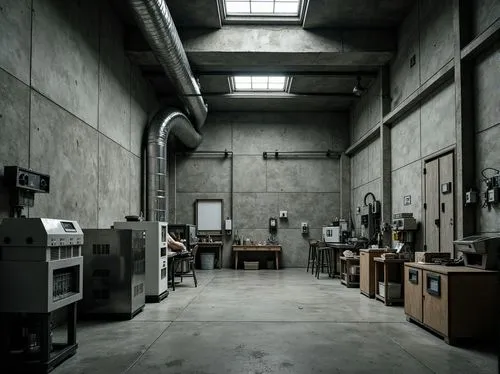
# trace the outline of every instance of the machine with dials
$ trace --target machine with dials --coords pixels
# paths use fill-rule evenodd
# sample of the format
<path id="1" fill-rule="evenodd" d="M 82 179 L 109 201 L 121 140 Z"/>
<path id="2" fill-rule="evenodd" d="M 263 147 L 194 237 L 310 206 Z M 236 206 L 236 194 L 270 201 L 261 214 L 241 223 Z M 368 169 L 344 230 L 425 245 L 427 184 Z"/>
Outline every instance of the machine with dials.
<path id="1" fill-rule="evenodd" d="M 145 266 L 146 270 L 145 278 L 146 286 L 146 294 L 145 298 L 146 302 L 159 302 L 168 296 L 168 251 L 167 240 L 168 224 L 165 222 L 143 221 L 129 221 L 125 222 L 114 222 L 114 229 L 126 229 L 143 230 L 146 234 L 145 244 L 146 248 L 146 262 Z"/>
<path id="2" fill-rule="evenodd" d="M 465 266 L 488 270 L 492 270 L 497 269 L 497 262 L 500 249 L 500 237 L 490 236 L 484 236 L 479 235 L 475 236 L 464 237 L 463 239 L 454 241 L 455 249 L 463 254 Z"/>
<path id="3" fill-rule="evenodd" d="M 81 251 L 84 240 L 83 233 L 77 221 L 43 218 L 5 218 L 0 225 L 0 307 L 2 330 L 5 334 L 1 339 L 0 354 L 12 371 L 25 370 L 31 372 L 48 371 L 76 352 L 76 302 L 82 299 L 82 289 L 83 259 Z M 67 343 L 57 343 L 52 341 L 51 324 L 51 313 L 63 307 L 67 308 L 68 317 L 67 332 Z"/>

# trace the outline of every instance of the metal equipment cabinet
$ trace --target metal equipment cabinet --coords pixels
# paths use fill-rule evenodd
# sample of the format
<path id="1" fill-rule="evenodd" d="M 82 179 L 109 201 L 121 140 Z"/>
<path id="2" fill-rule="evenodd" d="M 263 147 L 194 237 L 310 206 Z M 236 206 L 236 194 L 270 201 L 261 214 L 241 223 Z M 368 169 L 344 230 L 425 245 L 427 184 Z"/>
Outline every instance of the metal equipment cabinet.
<path id="1" fill-rule="evenodd" d="M 447 344 L 455 344 L 458 339 L 465 338 L 489 338 L 496 332 L 498 304 L 496 296 L 498 292 L 497 272 L 477 269 L 463 266 L 452 267 L 414 263 L 406 263 L 404 271 L 405 283 L 405 313 L 408 320 L 424 326 L 442 336 Z"/>
<path id="2" fill-rule="evenodd" d="M 386 251 L 382 249 L 360 249 L 360 293 L 370 298 L 375 298 L 375 267 L 373 259 L 379 256 Z"/>

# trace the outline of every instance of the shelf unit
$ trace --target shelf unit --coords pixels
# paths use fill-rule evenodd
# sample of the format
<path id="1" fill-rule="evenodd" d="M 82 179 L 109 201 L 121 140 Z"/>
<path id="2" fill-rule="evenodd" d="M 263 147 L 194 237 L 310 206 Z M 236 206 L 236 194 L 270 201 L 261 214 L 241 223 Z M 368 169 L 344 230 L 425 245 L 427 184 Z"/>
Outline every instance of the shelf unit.
<path id="1" fill-rule="evenodd" d="M 359 270 L 360 260 L 359 256 L 351 257 L 347 257 L 341 256 L 340 259 L 341 285 L 342 284 L 349 288 L 358 288 L 360 284 L 360 274 Z M 358 270 L 353 274 L 351 270 L 354 268 Z"/>

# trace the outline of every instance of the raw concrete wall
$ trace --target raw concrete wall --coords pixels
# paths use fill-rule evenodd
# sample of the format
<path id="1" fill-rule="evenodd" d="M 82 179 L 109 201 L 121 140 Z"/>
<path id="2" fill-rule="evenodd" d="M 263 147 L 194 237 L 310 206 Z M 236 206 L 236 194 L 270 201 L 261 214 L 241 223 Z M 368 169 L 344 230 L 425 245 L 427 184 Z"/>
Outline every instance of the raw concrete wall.
<path id="1" fill-rule="evenodd" d="M 422 170 L 425 159 L 456 144 L 455 123 L 455 86 L 453 82 L 447 82 L 428 98 L 393 126 L 391 133 L 392 209 L 393 213 L 412 212 L 418 221 L 422 223 L 423 215 Z M 437 2 L 429 0 L 419 0 L 402 24 L 399 31 L 398 51 L 390 66 L 390 78 L 392 109 L 396 108 L 411 94 L 427 81 L 453 58 L 453 1 L 445 0 Z M 417 249 L 423 248 L 423 229 L 417 233 Z M 411 196 L 411 205 L 404 205 L 404 196 Z M 416 64 L 410 67 L 411 56 L 416 56 Z"/>
<path id="2" fill-rule="evenodd" d="M 477 167 L 477 175 L 478 181 L 482 179 L 481 170 L 488 167 L 500 169 L 500 97 L 498 87 L 498 82 L 500 82 L 500 42 L 495 45 L 478 58 L 474 73 L 475 97 L 475 108 L 477 157 L 476 161 Z M 495 206 L 490 210 L 478 207 L 478 224 L 477 231 L 483 233 L 493 233 L 500 234 L 500 206 Z M 477 186 L 484 190 L 485 186 L 483 182 Z M 490 170 L 486 175 L 493 175 Z"/>
<path id="3" fill-rule="evenodd" d="M 418 107 L 395 124 L 391 130 L 391 147 L 385 152 L 391 152 L 392 190 L 392 213 L 405 212 L 413 212 L 419 222 L 422 218 L 422 165 L 424 159 L 455 144 L 455 88 L 453 82 L 448 82 L 438 89 L 436 93 L 423 102 Z M 419 0 L 400 27 L 398 35 L 398 51 L 390 65 L 390 81 L 391 105 L 393 110 L 453 58 L 453 34 L 452 1 L 448 0 L 437 2 L 429 0 Z M 363 197 L 368 192 L 373 192 L 379 199 L 381 162 L 380 139 L 376 139 L 358 152 L 351 158 L 352 188 L 352 212 L 356 228 L 360 227 L 360 217 L 356 213 L 356 208 L 363 205 Z M 379 85 L 378 81 L 373 87 L 373 92 L 369 91 L 351 112 L 351 139 L 353 143 L 381 121 Z M 411 196 L 411 205 L 404 205 L 404 196 Z M 416 64 L 410 68 L 410 59 L 414 55 Z M 423 246 L 420 233 L 416 247 Z"/>
<path id="4" fill-rule="evenodd" d="M 29 216 L 45 216 L 78 220 L 83 227 L 107 227 L 127 214 L 138 214 L 140 210 L 140 155 L 142 134 L 150 112 L 154 109 L 156 100 L 152 91 L 137 68 L 131 65 L 124 55 L 121 24 L 107 2 L 100 1 L 26 0 L 0 0 L 0 174 L 4 165 L 18 165 L 51 175 L 51 193 L 47 195 L 36 195 L 34 208 L 29 212 Z M 8 197 L 3 189 L 0 193 L 0 218 L 8 215 Z"/>
<path id="5" fill-rule="evenodd" d="M 369 192 L 373 193 L 377 199 L 381 199 L 380 192 L 381 160 L 380 137 L 366 145 L 351 157 L 351 216 L 357 236 L 362 236 L 361 225 L 361 217 L 357 212 L 357 208 L 364 206 L 364 196 Z M 350 122 L 351 143 L 356 142 L 381 122 L 380 87 L 380 80 L 378 77 L 371 85 L 367 91 L 356 104 L 351 111 Z M 367 200 L 368 204 L 372 200 Z"/>
<path id="6" fill-rule="evenodd" d="M 344 151 L 348 144 L 348 114 L 330 113 L 230 113 L 210 113 L 206 124 L 202 130 L 204 136 L 203 142 L 196 151 L 222 151 L 226 149 L 234 152 L 232 160 L 218 156 L 194 155 L 189 156 L 177 155 L 174 169 L 170 171 L 171 180 L 175 180 L 171 188 L 175 196 L 171 201 L 176 205 L 170 208 L 172 222 L 194 223 L 194 201 L 200 198 L 219 198 L 224 200 L 224 216 L 230 216 L 233 203 L 233 233 L 237 230 L 241 237 L 263 242 L 269 237 L 268 224 L 269 217 L 278 217 L 280 210 L 288 210 L 289 217 L 287 221 L 279 220 L 278 238 L 283 246 L 282 265 L 289 267 L 302 267 L 307 264 L 308 238 L 320 238 L 322 226 L 327 224 L 340 215 L 340 163 L 338 159 L 310 158 L 264 159 L 262 153 L 266 151 L 328 151 Z M 232 238 L 226 238 L 224 249 L 224 266 L 230 266 Z M 301 222 L 309 222 L 310 234 L 303 237 L 300 228 Z M 233 171 L 233 193 L 231 197 L 231 167 Z"/>

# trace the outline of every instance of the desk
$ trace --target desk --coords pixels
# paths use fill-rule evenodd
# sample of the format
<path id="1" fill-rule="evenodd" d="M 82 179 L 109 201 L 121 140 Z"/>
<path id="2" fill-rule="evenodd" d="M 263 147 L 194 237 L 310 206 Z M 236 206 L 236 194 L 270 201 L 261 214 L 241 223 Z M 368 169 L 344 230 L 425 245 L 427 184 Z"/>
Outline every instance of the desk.
<path id="1" fill-rule="evenodd" d="M 239 252 L 275 252 L 275 260 L 276 270 L 279 270 L 279 254 L 282 249 L 280 245 L 232 245 L 232 249 L 235 255 L 235 270 L 238 266 L 238 256 Z"/>
<path id="2" fill-rule="evenodd" d="M 198 247 L 198 252 L 200 252 L 204 249 L 216 249 L 218 254 L 217 263 L 217 268 L 221 269 L 222 267 L 223 255 L 223 242 L 221 241 L 218 241 L 214 242 L 198 242 L 194 244 L 199 246 Z"/>
<path id="3" fill-rule="evenodd" d="M 349 250 L 353 251 L 357 248 L 355 244 L 340 243 L 324 243 L 324 246 L 329 248 L 331 252 L 331 261 L 330 262 L 331 266 L 329 276 L 333 278 L 338 277 L 340 278 L 340 272 L 337 270 L 338 264 L 337 260 L 340 258 L 341 251 Z"/>
<path id="4" fill-rule="evenodd" d="M 404 279 L 404 263 L 408 261 L 404 259 L 384 259 L 380 257 L 375 257 L 373 260 L 375 264 L 375 297 L 386 305 L 391 305 L 397 303 L 404 303 Z M 399 295 L 392 295 L 389 285 L 390 282 L 400 284 L 400 290 Z M 380 290 L 379 282 L 383 282 L 384 286 L 384 290 Z"/>

